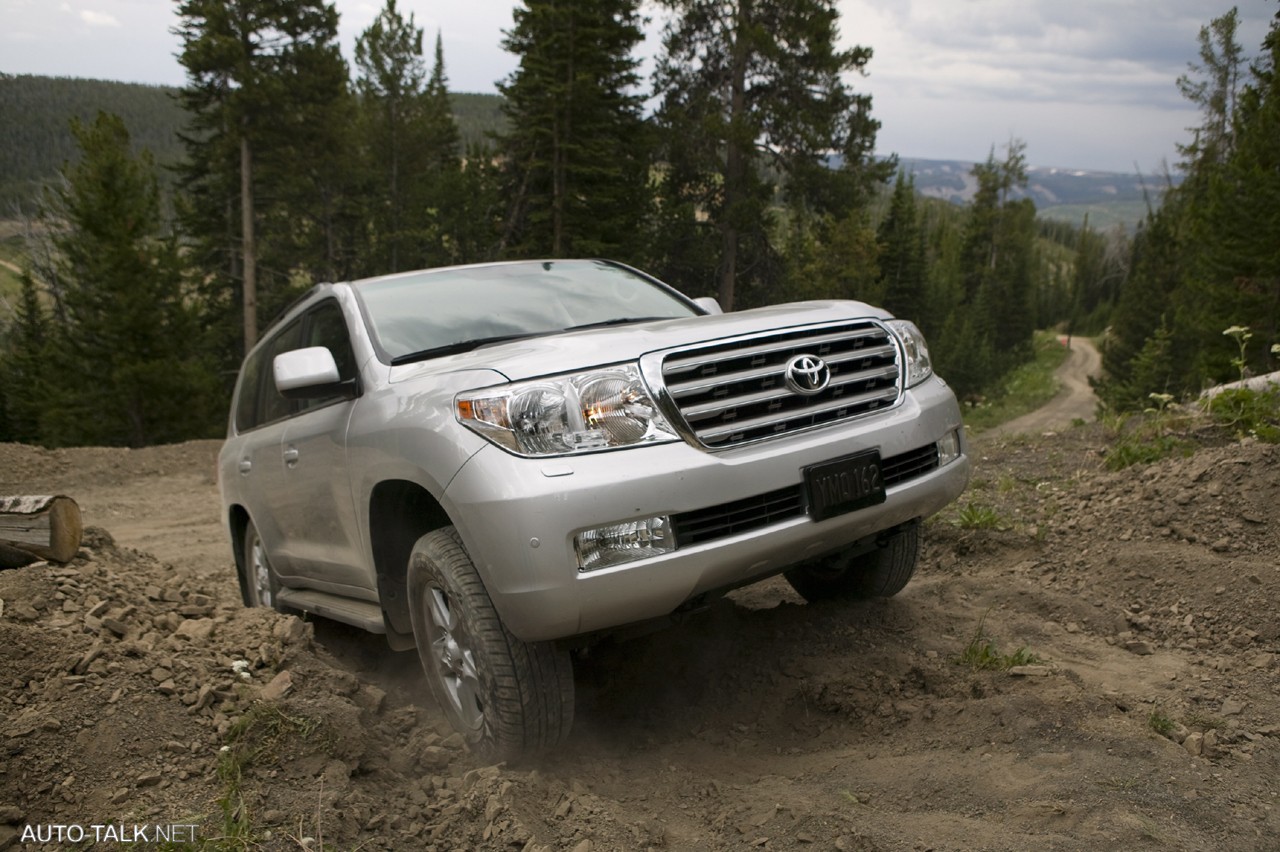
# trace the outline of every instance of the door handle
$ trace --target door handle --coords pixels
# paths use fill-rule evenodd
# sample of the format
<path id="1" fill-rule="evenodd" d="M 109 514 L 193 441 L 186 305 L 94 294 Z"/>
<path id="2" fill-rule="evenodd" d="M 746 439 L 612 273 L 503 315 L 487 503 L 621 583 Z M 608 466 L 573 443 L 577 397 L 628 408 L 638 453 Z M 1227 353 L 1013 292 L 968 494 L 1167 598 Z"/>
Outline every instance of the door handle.
<path id="1" fill-rule="evenodd" d="M 299 459 L 299 452 L 296 447 L 291 447 L 284 450 L 283 457 L 286 464 L 291 467 L 295 465 Z"/>
<path id="2" fill-rule="evenodd" d="M 239 463 L 239 473 L 247 475 L 251 471 L 252 463 L 250 459 L 242 459 Z"/>

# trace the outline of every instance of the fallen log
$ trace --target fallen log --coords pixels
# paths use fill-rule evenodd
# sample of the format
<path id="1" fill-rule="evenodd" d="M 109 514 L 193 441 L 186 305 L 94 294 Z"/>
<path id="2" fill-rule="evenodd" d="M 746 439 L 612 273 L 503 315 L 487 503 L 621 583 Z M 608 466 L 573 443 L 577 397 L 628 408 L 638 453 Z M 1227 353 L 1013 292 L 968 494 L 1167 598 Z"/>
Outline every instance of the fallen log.
<path id="1" fill-rule="evenodd" d="M 70 497 L 58 496 L 0 496 L 0 567 L 18 567 L 41 559 L 66 563 L 75 556 L 80 546 L 83 530 L 80 510 L 77 503 Z"/>

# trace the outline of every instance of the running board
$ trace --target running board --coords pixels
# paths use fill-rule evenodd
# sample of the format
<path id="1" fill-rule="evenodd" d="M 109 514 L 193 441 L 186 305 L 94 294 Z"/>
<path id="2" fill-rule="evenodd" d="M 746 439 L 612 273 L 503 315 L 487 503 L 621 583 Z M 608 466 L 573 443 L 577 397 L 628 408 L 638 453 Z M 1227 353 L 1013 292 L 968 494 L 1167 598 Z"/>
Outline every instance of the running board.
<path id="1" fill-rule="evenodd" d="M 387 631 L 380 605 L 309 589 L 282 588 L 277 591 L 276 600 L 280 606 L 300 610 L 358 627 L 375 634 L 386 634 Z"/>

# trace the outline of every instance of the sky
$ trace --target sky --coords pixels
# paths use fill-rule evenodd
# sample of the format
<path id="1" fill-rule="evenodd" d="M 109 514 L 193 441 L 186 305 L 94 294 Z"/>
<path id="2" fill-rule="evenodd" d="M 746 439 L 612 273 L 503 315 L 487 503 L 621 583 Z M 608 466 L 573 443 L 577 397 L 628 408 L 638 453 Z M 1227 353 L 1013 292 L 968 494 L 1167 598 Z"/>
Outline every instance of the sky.
<path id="1" fill-rule="evenodd" d="M 1012 138 L 1025 142 L 1028 163 L 1036 166 L 1123 172 L 1158 172 L 1177 163 L 1176 145 L 1188 141 L 1199 114 L 1178 92 L 1176 81 L 1198 57 L 1198 32 L 1232 6 L 1216 0 L 839 0 L 842 45 L 868 45 L 875 51 L 866 76 L 849 80 L 856 90 L 873 95 L 873 114 L 881 123 L 877 152 L 915 158 L 984 161 L 994 149 L 998 158 Z M 176 59 L 180 42 L 169 30 L 177 23 L 174 0 L 0 0 L 0 73 L 94 78 L 182 86 L 185 76 Z M 513 0 L 398 0 L 399 10 L 426 31 L 428 57 L 436 32 L 441 34 L 451 91 L 489 92 L 516 67 L 516 59 L 500 48 L 504 30 L 511 28 Z M 1237 0 L 1241 21 L 1239 40 L 1248 56 L 1255 56 L 1280 4 L 1277 0 Z M 352 61 L 354 40 L 383 7 L 381 0 L 336 0 L 343 54 Z M 651 58 L 660 48 L 661 13 L 652 5 L 642 55 Z"/>

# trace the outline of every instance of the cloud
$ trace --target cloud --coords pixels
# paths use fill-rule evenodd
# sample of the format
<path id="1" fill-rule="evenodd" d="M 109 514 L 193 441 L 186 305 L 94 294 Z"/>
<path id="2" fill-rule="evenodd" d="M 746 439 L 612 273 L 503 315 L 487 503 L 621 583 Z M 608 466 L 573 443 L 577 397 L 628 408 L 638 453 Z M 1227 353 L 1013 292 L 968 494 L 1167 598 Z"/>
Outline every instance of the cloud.
<path id="1" fill-rule="evenodd" d="M 1203 0 L 1164 0 L 1157 6 L 1136 0 L 840 0 L 842 45 L 864 44 L 875 50 L 868 77 L 852 81 L 854 87 L 873 96 L 875 115 L 883 122 L 878 147 L 907 155 L 941 158 L 984 157 L 989 147 L 1015 136 L 1028 142 L 1033 162 L 1119 170 L 1131 168 L 1135 160 L 1148 169 L 1174 154 L 1174 145 L 1196 121 L 1195 109 L 1179 94 L 1175 81 L 1197 58 L 1197 33 L 1233 4 L 1224 1 L 1220 9 L 1207 8 Z M 1274 0 L 1234 0 L 1241 11 L 1237 39 L 1248 57 L 1256 56 L 1274 12 Z"/>
<path id="2" fill-rule="evenodd" d="M 1202 0 L 1165 0 L 1157 14 L 1147 4 L 1089 0 L 840 0 L 849 40 L 871 45 L 875 51 L 866 88 L 878 93 L 939 100 L 956 99 L 1026 104 L 1064 102 L 1125 104 L 1176 109 L 1182 104 L 1174 82 L 1196 56 L 1196 36 L 1211 16 L 1204 11 Z M 1257 53 L 1258 33 L 1270 16 L 1269 0 L 1243 0 L 1239 38 L 1247 55 Z"/>
<path id="3" fill-rule="evenodd" d="M 113 15 L 93 10 L 82 10 L 79 14 L 80 20 L 88 26 L 97 28 L 106 27 L 112 27 L 117 28 L 122 25 Z"/>

